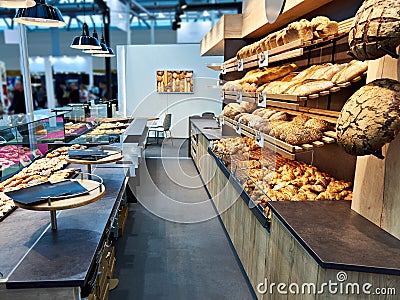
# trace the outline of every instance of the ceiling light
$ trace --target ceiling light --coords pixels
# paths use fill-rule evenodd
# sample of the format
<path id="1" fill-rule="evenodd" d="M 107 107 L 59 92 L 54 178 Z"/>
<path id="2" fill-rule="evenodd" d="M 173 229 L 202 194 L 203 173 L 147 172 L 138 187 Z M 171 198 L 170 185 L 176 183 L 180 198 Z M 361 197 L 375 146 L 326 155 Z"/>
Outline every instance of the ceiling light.
<path id="1" fill-rule="evenodd" d="M 100 50 L 101 48 L 100 42 L 96 38 L 92 37 L 89 34 L 89 30 L 86 21 L 83 25 L 82 31 L 82 35 L 80 36 L 76 36 L 73 40 L 70 46 L 71 48 L 83 50 L 96 49 Z"/>
<path id="2" fill-rule="evenodd" d="M 102 32 L 102 37 L 100 43 L 101 49 L 93 49 L 83 50 L 84 53 L 95 54 L 106 53 L 104 54 L 109 53 L 108 47 L 107 46 L 105 42 L 104 35 Z M 97 36 L 97 33 L 96 34 Z"/>
<path id="3" fill-rule="evenodd" d="M 210 13 L 206 10 L 204 10 L 202 16 L 207 17 L 211 16 L 210 15 Z"/>
<path id="4" fill-rule="evenodd" d="M 7 8 L 25 8 L 32 7 L 36 5 L 36 2 L 33 0 L 0 0 L 0 7 Z"/>
<path id="5" fill-rule="evenodd" d="M 188 6 L 186 2 L 186 0 L 179 0 L 179 3 L 182 10 L 186 9 Z"/>
<path id="6" fill-rule="evenodd" d="M 19 8 L 14 18 L 16 22 L 27 25 L 39 26 L 56 27 L 60 27 L 67 26 L 58 8 L 46 4 L 44 0 L 39 0 L 41 2 L 37 1 L 35 6 L 27 8 Z"/>
<path id="7" fill-rule="evenodd" d="M 108 47 L 108 53 L 102 53 L 92 54 L 92 56 L 97 57 L 102 57 L 107 58 L 114 57 L 115 55 L 113 49 L 110 47 Z"/>

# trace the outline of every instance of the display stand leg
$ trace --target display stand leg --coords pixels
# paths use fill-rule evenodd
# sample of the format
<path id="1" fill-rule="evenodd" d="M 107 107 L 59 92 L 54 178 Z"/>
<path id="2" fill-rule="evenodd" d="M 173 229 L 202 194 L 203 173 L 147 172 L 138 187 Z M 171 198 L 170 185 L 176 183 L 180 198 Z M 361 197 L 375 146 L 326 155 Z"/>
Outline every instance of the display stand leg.
<path id="1" fill-rule="evenodd" d="M 92 167 L 89 163 L 87 166 L 87 172 L 90 174 L 92 173 Z M 90 175 L 87 175 L 89 180 L 93 179 L 92 178 L 92 176 Z"/>
<path id="2" fill-rule="evenodd" d="M 51 210 L 50 212 L 51 222 L 51 226 L 53 231 L 57 230 L 57 219 L 56 212 L 55 210 Z"/>

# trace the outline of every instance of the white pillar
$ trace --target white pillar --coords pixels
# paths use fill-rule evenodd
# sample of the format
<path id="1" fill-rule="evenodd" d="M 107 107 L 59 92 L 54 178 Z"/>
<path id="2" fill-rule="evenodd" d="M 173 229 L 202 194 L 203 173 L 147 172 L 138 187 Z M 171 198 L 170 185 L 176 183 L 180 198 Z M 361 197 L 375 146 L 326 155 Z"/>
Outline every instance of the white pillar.
<path id="1" fill-rule="evenodd" d="M 57 99 L 55 99 L 54 89 L 53 76 L 52 64 L 50 58 L 51 57 L 45 57 L 45 78 L 46 90 L 48 106 L 48 109 L 54 109 L 57 105 Z"/>
<path id="2" fill-rule="evenodd" d="M 153 17 L 151 20 L 150 27 L 151 25 L 150 32 L 150 44 L 155 44 L 155 22 Z"/>
<path id="3" fill-rule="evenodd" d="M 31 79 L 29 67 L 29 63 L 27 43 L 26 28 L 24 24 L 18 24 L 20 40 L 19 49 L 20 47 L 20 63 L 21 73 L 23 77 L 23 81 L 25 100 L 26 111 L 27 115 L 33 119 L 33 112 L 34 110 L 31 83 Z"/>

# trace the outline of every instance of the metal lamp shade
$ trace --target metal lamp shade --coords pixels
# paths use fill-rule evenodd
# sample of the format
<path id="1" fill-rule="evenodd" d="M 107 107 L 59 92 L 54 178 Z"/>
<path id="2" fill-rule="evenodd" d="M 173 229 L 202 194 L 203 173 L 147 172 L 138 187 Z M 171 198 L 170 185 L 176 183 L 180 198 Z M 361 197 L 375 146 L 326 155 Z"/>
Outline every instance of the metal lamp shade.
<path id="1" fill-rule="evenodd" d="M 106 46 L 104 38 L 103 36 L 100 42 L 101 49 L 93 49 L 83 50 L 84 53 L 91 54 L 95 54 L 106 53 L 110 52 L 108 50 L 107 44 Z M 97 32 L 94 31 L 93 36 L 94 37 L 98 39 Z"/>
<path id="2" fill-rule="evenodd" d="M 83 25 L 82 35 L 80 36 L 76 36 L 73 40 L 70 46 L 71 48 L 83 50 L 97 49 L 99 50 L 101 49 L 100 42 L 95 38 L 89 35 L 88 25 L 85 22 Z"/>
<path id="3" fill-rule="evenodd" d="M 107 58 L 114 57 L 115 55 L 113 49 L 110 47 L 108 47 L 108 53 L 102 53 L 94 54 L 91 56 L 98 57 L 102 57 Z"/>
<path id="4" fill-rule="evenodd" d="M 39 26 L 54 27 L 60 27 L 67 26 L 58 8 L 48 5 L 44 3 L 36 3 L 36 6 L 31 7 L 27 8 L 19 8 L 15 16 L 14 20 L 19 23 L 27 25 Z"/>
<path id="5" fill-rule="evenodd" d="M 32 7 L 36 5 L 36 2 L 33 0 L 0 0 L 0 7 L 7 8 L 25 8 Z"/>

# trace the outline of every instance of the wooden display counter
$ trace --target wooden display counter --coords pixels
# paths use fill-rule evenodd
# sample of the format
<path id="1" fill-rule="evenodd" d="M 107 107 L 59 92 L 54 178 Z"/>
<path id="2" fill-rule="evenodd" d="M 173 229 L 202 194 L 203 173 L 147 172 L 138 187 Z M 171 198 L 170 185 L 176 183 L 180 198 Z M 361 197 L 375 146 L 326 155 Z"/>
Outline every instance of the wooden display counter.
<path id="1" fill-rule="evenodd" d="M 107 299 L 109 280 L 112 276 L 115 262 L 114 255 L 114 249 L 110 243 L 111 237 L 118 238 L 118 212 L 126 203 L 127 169 L 119 168 L 107 169 L 97 168 L 96 174 L 103 178 L 106 189 L 103 197 L 95 202 L 79 207 L 59 212 L 57 217 L 59 226 L 58 231 L 52 231 L 49 223 L 48 212 L 17 209 L 14 213 L 1 223 L 0 238 L 1 243 L 0 260 L 0 300 L 18 299 L 22 300 L 33 299 L 49 300 L 60 299 L 80 299 L 89 295 L 89 299 Z"/>
<path id="2" fill-rule="evenodd" d="M 260 216 L 260 212 L 251 200 L 238 181 L 216 156 L 208 148 L 210 142 L 195 123 L 191 125 L 199 132 L 196 146 L 192 145 L 197 154 L 194 161 L 203 179 L 249 279 L 259 299 L 335 299 L 366 299 L 369 293 L 384 292 L 388 295 L 381 299 L 397 299 L 392 294 L 400 291 L 400 263 L 397 258 L 400 254 L 400 241 L 364 218 L 352 210 L 349 202 L 343 201 L 291 202 L 270 202 L 269 205 L 273 212 L 270 224 L 266 224 Z M 289 286 L 301 288 L 299 294 L 280 294 L 277 290 L 277 284 Z M 301 294 L 302 286 L 316 288 L 315 294 Z M 328 283 L 336 284 L 338 288 L 342 287 L 343 291 L 329 292 Z M 361 289 L 358 294 L 349 290 L 353 283 Z M 273 296 L 265 289 L 274 283 Z M 324 292 L 318 295 L 318 290 L 325 287 Z M 367 291 L 362 291 L 363 286 Z"/>

